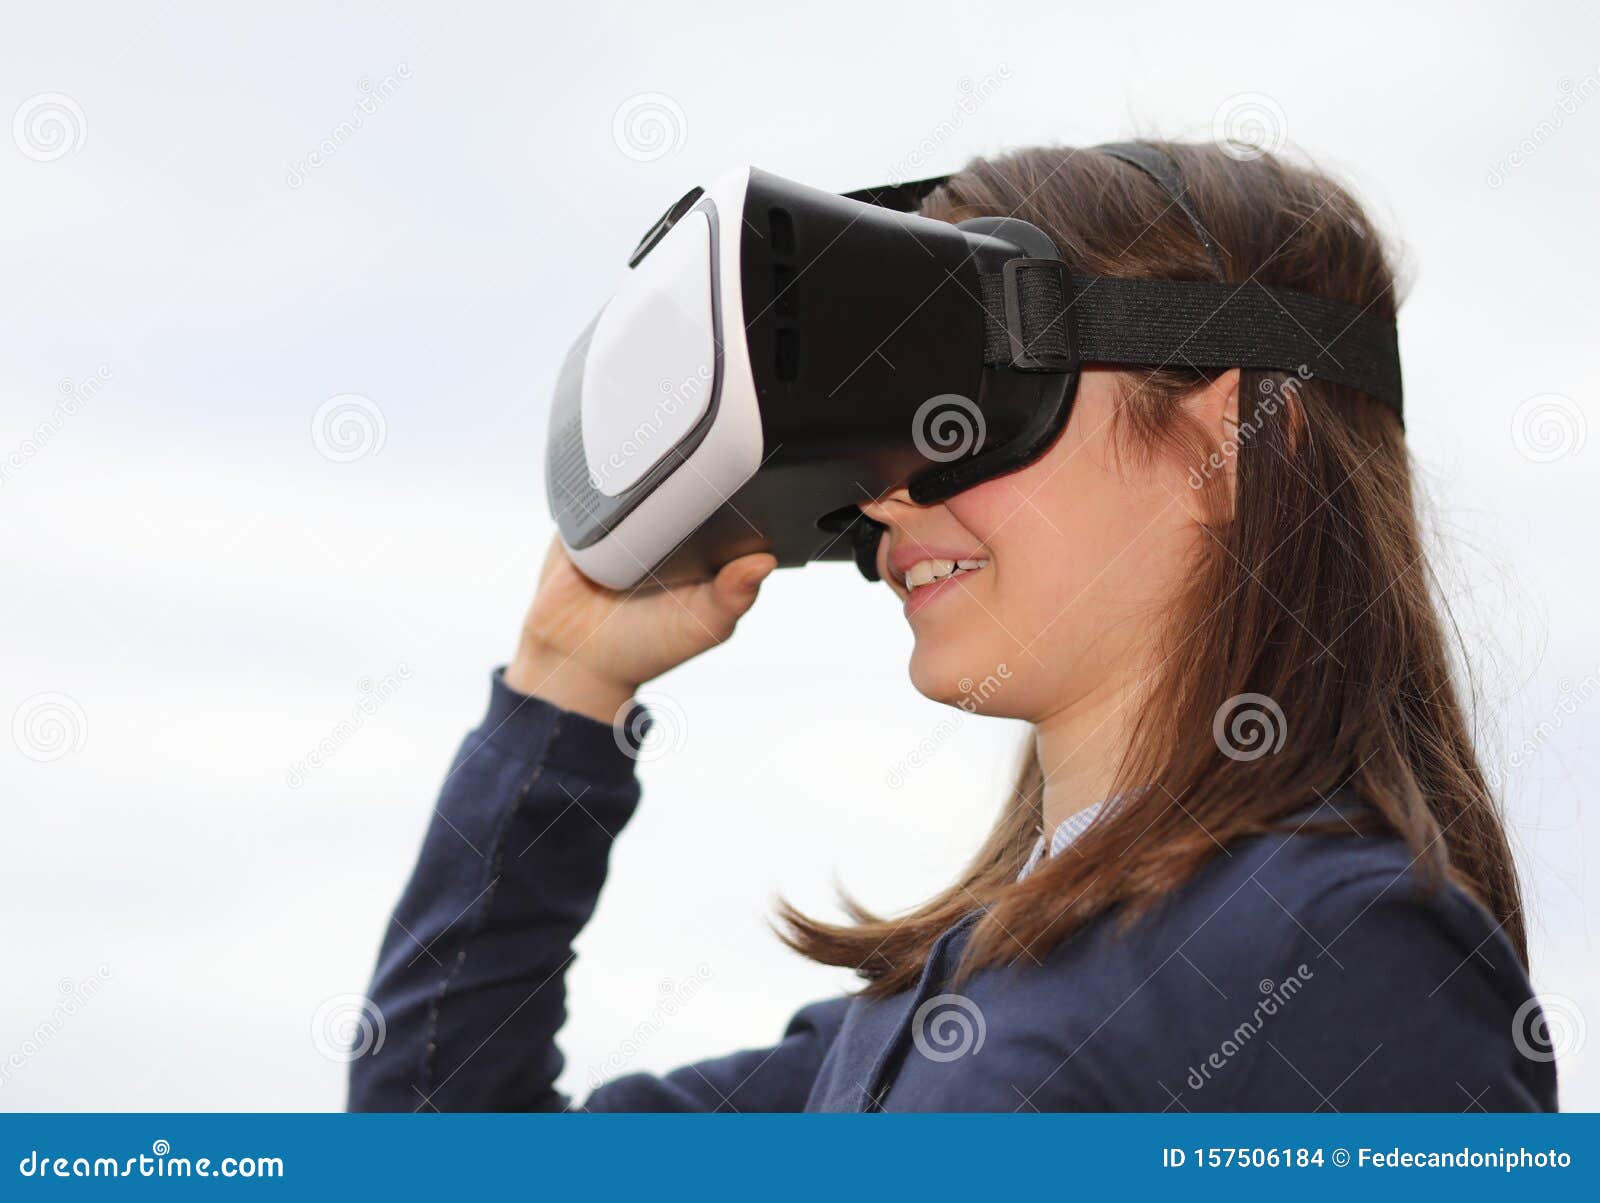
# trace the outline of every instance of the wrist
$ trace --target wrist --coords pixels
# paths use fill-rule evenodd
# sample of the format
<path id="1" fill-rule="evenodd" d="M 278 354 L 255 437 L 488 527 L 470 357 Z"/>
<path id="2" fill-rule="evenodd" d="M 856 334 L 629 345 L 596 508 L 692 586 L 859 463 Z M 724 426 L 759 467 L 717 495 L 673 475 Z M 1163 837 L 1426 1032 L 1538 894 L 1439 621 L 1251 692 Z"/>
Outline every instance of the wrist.
<path id="1" fill-rule="evenodd" d="M 517 693 L 539 698 L 562 709 L 577 713 L 609 725 L 619 721 L 636 688 L 633 684 L 615 680 L 598 673 L 574 658 L 545 649 L 521 650 L 504 671 L 504 683 Z"/>

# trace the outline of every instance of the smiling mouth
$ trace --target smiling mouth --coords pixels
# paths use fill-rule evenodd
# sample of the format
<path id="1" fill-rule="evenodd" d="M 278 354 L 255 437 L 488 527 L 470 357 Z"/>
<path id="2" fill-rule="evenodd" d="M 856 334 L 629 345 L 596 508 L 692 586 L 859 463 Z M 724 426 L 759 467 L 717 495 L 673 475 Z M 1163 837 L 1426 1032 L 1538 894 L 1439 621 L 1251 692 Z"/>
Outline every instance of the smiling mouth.
<path id="1" fill-rule="evenodd" d="M 980 570 L 988 566 L 988 559 L 925 559 L 915 563 L 905 572 L 902 581 L 908 594 L 914 596 L 917 591 L 939 582 Z"/>

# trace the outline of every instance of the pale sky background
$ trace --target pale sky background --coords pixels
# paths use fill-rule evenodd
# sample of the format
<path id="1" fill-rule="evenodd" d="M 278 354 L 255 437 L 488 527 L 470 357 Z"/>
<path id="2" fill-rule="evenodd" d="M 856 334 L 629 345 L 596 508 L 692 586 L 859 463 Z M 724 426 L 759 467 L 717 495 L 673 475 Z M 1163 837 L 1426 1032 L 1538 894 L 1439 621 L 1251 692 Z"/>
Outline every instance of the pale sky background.
<path id="1" fill-rule="evenodd" d="M 1507 768 L 1506 797 L 1529 891 L 1535 984 L 1565 1016 L 1564 1105 L 1600 1109 L 1600 977 L 1593 917 L 1600 839 L 1585 802 L 1600 780 L 1600 648 L 1596 566 L 1600 120 L 1600 4 L 1561 0 L 1541 5 L 1024 4 L 802 5 L 73 4 L 20 5 L 0 46 L 0 206 L 8 232 L 0 261 L 0 551 L 8 567 L 0 664 L 0 911 L 8 971 L 0 1002 L 0 1109 L 333 1109 L 343 1104 L 344 1066 L 324 1055 L 316 1025 L 364 985 L 453 748 L 481 713 L 491 667 L 508 655 L 547 538 L 540 454 L 558 357 L 607 294 L 639 232 L 677 195 L 739 161 L 841 190 L 1019 145 L 1248 129 L 1343 175 L 1405 246 L 1411 290 L 1401 318 L 1410 425 L 1446 554 L 1440 564 L 1478 667 L 1486 758 Z M 824 909 L 838 880 L 879 908 L 905 907 L 947 882 L 992 820 L 1021 736 L 1017 726 L 969 718 L 918 768 L 905 759 L 950 713 L 917 697 L 904 675 L 910 640 L 896 605 L 841 565 L 778 575 L 735 642 L 658 682 L 678 742 L 643 770 L 646 791 L 570 980 L 567 1089 L 583 1092 L 593 1066 L 656 1070 L 777 1037 L 792 1010 L 849 982 L 783 951 L 765 927 L 776 894 Z M 296 789 L 287 775 L 389 676 L 399 687 Z M 320 408 L 357 394 L 353 446 L 312 434 Z M 87 999 L 39 1039 L 64 990 Z M 662 1018 L 663 987 L 690 1000 Z"/>

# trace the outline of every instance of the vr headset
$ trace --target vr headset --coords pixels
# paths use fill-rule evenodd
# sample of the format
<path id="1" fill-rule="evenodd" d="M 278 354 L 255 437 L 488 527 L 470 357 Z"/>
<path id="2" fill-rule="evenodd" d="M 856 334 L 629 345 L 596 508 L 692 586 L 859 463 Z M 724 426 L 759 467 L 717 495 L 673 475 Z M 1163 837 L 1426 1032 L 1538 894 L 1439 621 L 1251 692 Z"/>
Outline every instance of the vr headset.
<path id="1" fill-rule="evenodd" d="M 740 168 L 682 197 L 643 236 L 614 295 L 571 347 L 557 379 L 547 447 L 546 492 L 562 541 L 577 567 L 596 583 L 616 589 L 704 580 L 738 555 L 767 550 L 784 566 L 850 558 L 873 581 L 880 528 L 856 507 L 904 484 L 916 503 L 934 503 L 1028 463 L 1048 450 L 1068 420 L 1083 364 L 1281 370 L 1349 385 L 1401 412 L 1402 392 L 1395 325 L 1354 306 L 1264 285 L 1092 277 L 1076 273 L 1041 229 L 1013 217 L 983 217 L 949 225 L 913 212 L 947 176 L 838 196 L 752 168 Z M 1151 175 L 1192 224 L 1223 276 L 1221 252 L 1190 208 L 1175 162 L 1154 145 L 1126 143 L 1098 147 Z"/>

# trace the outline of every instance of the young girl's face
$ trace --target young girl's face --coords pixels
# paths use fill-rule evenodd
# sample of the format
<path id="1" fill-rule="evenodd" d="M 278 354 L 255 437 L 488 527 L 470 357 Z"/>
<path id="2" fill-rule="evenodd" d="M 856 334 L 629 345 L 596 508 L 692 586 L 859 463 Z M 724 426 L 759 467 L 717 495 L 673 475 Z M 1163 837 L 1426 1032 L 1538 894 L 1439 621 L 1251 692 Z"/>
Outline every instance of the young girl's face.
<path id="1" fill-rule="evenodd" d="M 986 482 L 937 505 L 916 506 L 902 488 L 861 509 L 889 529 L 879 546 L 878 569 L 904 606 L 916 642 L 909 670 L 915 687 L 930 698 L 1036 722 L 1101 692 L 1133 686 L 1148 668 L 1150 641 L 1204 531 L 1200 525 L 1204 512 L 1189 466 L 1170 452 L 1133 450 L 1130 439 L 1114 439 L 1115 375 L 1091 369 L 1082 376 L 1069 426 L 1045 455 L 1019 471 Z M 1215 386 L 1196 396 L 1197 417 L 1220 405 Z"/>

